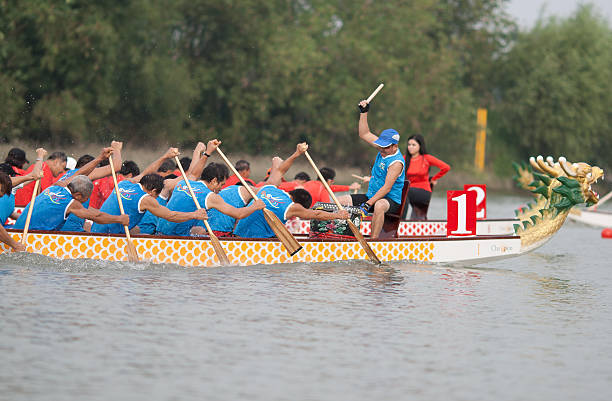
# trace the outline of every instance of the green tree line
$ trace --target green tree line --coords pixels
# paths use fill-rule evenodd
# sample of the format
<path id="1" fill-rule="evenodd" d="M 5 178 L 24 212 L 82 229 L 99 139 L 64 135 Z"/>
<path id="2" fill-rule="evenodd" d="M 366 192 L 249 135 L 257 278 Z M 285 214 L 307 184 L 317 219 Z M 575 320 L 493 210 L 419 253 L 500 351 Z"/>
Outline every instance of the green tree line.
<path id="1" fill-rule="evenodd" d="M 423 133 L 431 152 L 455 165 L 472 163 L 477 107 L 489 108 L 488 164 L 494 164 L 536 153 L 558 154 L 605 164 L 611 149 L 612 83 L 609 66 L 612 56 L 612 31 L 608 22 L 587 6 L 579 8 L 569 19 L 541 21 L 530 31 L 520 31 L 504 11 L 506 0 L 355 0 L 129 0 L 29 0 L 0 0 L 0 138 L 8 143 L 16 139 L 58 144 L 105 141 L 116 137 L 136 145 L 178 144 L 187 146 L 203 138 L 219 137 L 226 149 L 256 154 L 271 154 L 292 149 L 298 141 L 307 140 L 319 156 L 346 164 L 368 165 L 371 161 L 357 137 L 357 103 L 382 82 L 387 85 L 372 104 L 370 123 L 375 132 L 393 126 L 403 135 L 402 148 L 409 134 Z"/>

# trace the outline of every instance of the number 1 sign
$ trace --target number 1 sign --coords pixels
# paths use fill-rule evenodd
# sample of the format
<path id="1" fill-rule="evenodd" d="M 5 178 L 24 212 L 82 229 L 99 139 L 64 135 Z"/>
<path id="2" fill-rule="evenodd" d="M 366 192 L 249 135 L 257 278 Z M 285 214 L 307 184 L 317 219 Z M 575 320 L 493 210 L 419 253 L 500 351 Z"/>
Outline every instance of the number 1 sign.
<path id="1" fill-rule="evenodd" d="M 473 191 L 447 191 L 447 236 L 467 236 L 476 235 L 476 202 L 477 194 Z"/>
<path id="2" fill-rule="evenodd" d="M 466 184 L 464 187 L 464 191 L 473 191 L 477 194 L 476 201 L 476 216 L 477 220 L 481 220 L 486 219 L 486 185 L 483 184 L 479 185 L 475 184 L 471 185 Z"/>

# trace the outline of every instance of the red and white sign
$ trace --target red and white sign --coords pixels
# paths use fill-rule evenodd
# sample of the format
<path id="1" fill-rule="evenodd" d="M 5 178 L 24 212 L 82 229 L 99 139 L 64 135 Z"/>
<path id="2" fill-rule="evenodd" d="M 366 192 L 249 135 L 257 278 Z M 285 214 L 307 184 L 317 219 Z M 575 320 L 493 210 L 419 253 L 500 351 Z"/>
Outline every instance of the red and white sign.
<path id="1" fill-rule="evenodd" d="M 475 191 L 447 191 L 447 236 L 471 236 L 476 235 L 476 201 L 477 195 Z"/>
<path id="2" fill-rule="evenodd" d="M 482 220 L 486 219 L 486 185 L 482 184 L 480 185 L 476 184 L 472 185 L 467 185 L 467 183 L 464 187 L 464 191 L 471 191 L 475 192 L 477 196 L 476 199 L 476 220 Z"/>

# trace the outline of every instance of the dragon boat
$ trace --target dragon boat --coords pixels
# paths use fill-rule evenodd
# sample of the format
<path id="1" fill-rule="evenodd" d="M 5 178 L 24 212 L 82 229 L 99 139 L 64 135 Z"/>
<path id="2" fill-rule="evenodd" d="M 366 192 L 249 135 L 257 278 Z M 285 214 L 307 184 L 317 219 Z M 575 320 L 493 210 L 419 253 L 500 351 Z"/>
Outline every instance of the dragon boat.
<path id="1" fill-rule="evenodd" d="M 599 199 L 590 186 L 604 175 L 600 168 L 583 163 L 570 164 L 560 158 L 561 171 L 539 163 L 543 162 L 539 157 L 536 164 L 542 169 L 540 173 L 533 172 L 535 191 L 540 195 L 535 203 L 518 212 L 513 234 L 504 235 L 478 235 L 470 237 L 448 237 L 443 235 L 415 236 L 397 234 L 392 238 L 369 240 L 372 249 L 382 261 L 399 261 L 406 260 L 429 263 L 476 263 L 521 255 L 542 245 L 552 237 L 561 227 L 573 206 L 582 203 L 595 204 Z M 221 238 L 220 241 L 231 263 L 239 265 L 271 264 L 301 262 L 325 262 L 360 259 L 366 259 L 366 253 L 357 240 L 312 239 L 298 234 L 297 239 L 304 248 L 291 257 L 278 239 L 259 239 Z M 125 235 L 31 231 L 26 238 L 27 250 L 60 259 L 77 259 L 84 258 L 117 261 L 127 260 Z M 169 263 L 197 267 L 218 265 L 219 261 L 209 239 L 205 237 L 178 237 L 138 235 L 133 237 L 133 242 L 141 259 L 154 263 Z M 14 230 L 7 230 L 18 241 L 23 233 Z M 2 252 L 9 251 L 6 245 L 2 244 Z"/>
<path id="2" fill-rule="evenodd" d="M 429 220 L 423 221 L 407 220 L 403 220 L 398 223 L 397 236 L 408 236 L 412 237 L 427 236 L 442 236 L 446 235 L 447 229 L 447 224 L 446 220 Z M 514 225 L 519 221 L 516 219 L 488 219 L 486 220 L 478 220 L 476 230 L 477 235 L 510 235 L 514 233 Z M 286 225 L 293 234 L 299 234 L 306 235 L 310 233 L 310 221 L 295 218 L 287 222 Z M 365 236 L 370 235 L 371 231 L 371 221 L 367 220 L 361 222 L 360 231 Z"/>
<path id="3" fill-rule="evenodd" d="M 580 168 L 580 164 L 575 163 L 570 166 L 566 160 L 561 157 L 560 162 L 555 163 L 552 157 L 547 157 L 545 162 L 543 157 L 539 156 L 538 158 L 531 158 L 529 164 L 524 163 L 520 164 L 515 163 L 514 167 L 516 174 L 514 178 L 518 187 L 533 192 L 535 196 L 535 206 L 537 208 L 546 203 L 545 192 L 538 184 L 540 180 L 538 173 L 534 174 L 534 168 L 537 172 L 542 173 L 544 168 L 551 169 L 550 174 L 563 176 L 567 176 L 567 172 L 563 168 L 564 165 L 572 169 Z M 610 212 L 593 210 L 594 207 L 587 208 L 578 206 L 571 208 L 567 217 L 572 221 L 598 228 L 612 228 L 612 213 Z M 602 203 L 612 196 L 612 192 L 601 199 Z M 576 173 L 570 170 L 570 174 Z"/>

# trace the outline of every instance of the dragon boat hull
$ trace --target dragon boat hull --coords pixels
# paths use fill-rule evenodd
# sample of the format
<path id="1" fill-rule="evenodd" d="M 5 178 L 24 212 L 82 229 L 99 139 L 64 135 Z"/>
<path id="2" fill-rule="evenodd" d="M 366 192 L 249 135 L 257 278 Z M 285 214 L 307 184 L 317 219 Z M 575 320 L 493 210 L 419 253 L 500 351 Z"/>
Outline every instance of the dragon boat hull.
<path id="1" fill-rule="evenodd" d="M 521 238 L 514 236 L 479 236 L 463 238 L 429 237 L 407 237 L 390 240 L 371 240 L 369 244 L 382 261 L 397 261 L 408 260 L 429 263 L 474 263 L 516 256 L 521 253 Z M 299 237 L 299 242 L 303 245 L 303 249 L 291 258 L 278 240 L 272 239 L 221 239 L 221 243 L 233 265 L 246 265 L 304 262 L 328 262 L 359 259 L 368 259 L 358 241 L 316 240 Z M 125 237 L 120 235 L 106 235 L 77 233 L 31 232 L 27 238 L 28 250 L 59 259 L 95 259 L 113 261 L 126 261 Z M 208 238 L 144 236 L 132 237 L 141 260 L 156 263 L 168 263 L 194 267 L 216 266 L 219 262 Z M 16 240 L 20 239 L 21 233 L 11 230 L 10 233 Z M 4 252 L 8 250 L 7 245 L 1 245 Z"/>
<path id="2" fill-rule="evenodd" d="M 592 211 L 584 209 L 578 208 L 573 208 L 569 213 L 568 218 L 573 221 L 594 227 L 601 228 L 612 228 L 612 213 L 606 212 L 596 211 Z"/>
<path id="3" fill-rule="evenodd" d="M 398 236 L 442 236 L 446 235 L 446 220 L 436 220 L 418 221 L 402 220 L 398 227 Z M 476 231 L 477 235 L 514 235 L 514 224 L 518 223 L 518 219 L 500 219 L 498 220 L 478 220 Z M 293 219 L 287 222 L 287 226 L 293 234 L 308 234 L 310 231 L 310 220 Z M 362 221 L 360 230 L 363 235 L 370 235 L 371 231 L 371 221 Z"/>

